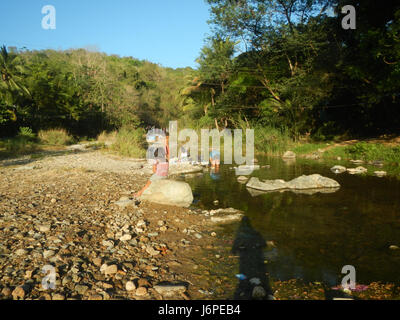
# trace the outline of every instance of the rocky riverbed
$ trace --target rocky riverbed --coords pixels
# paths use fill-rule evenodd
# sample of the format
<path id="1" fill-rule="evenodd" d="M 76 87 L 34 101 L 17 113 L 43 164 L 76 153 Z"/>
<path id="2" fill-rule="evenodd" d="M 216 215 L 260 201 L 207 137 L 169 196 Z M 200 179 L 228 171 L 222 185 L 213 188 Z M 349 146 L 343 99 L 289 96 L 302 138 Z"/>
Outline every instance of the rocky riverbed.
<path id="1" fill-rule="evenodd" d="M 204 256 L 204 251 L 213 250 L 216 242 L 215 224 L 209 222 L 212 216 L 201 211 L 133 201 L 129 196 L 144 185 L 152 169 L 145 162 L 132 159 L 123 159 L 97 151 L 83 151 L 58 154 L 42 158 L 28 157 L 17 160 L 2 161 L 0 171 L 0 298 L 57 300 L 64 299 L 90 299 L 97 300 L 120 299 L 210 299 L 208 288 L 212 285 L 207 277 L 202 275 L 209 262 Z M 42 282 L 46 274 L 42 272 L 45 266 L 53 266 L 55 273 L 55 288 L 43 289 Z"/>

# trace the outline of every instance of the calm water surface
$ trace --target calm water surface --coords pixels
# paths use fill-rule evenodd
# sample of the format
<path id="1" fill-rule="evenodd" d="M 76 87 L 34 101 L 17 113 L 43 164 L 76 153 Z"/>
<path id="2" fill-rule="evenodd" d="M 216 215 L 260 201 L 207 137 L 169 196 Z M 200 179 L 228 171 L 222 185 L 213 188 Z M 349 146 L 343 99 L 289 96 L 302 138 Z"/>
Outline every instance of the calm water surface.
<path id="1" fill-rule="evenodd" d="M 222 166 L 218 176 L 213 176 L 208 173 L 193 177 L 187 176 L 186 180 L 192 187 L 198 207 L 206 209 L 215 209 L 214 200 L 219 200 L 218 208 L 231 207 L 242 210 L 248 218 L 254 231 L 267 241 L 274 241 L 276 248 L 264 249 L 264 256 L 268 263 L 268 272 L 273 279 L 285 280 L 296 278 L 312 281 L 322 281 L 330 285 L 337 285 L 343 265 L 353 265 L 357 272 L 357 283 L 368 283 L 376 281 L 400 283 L 400 250 L 389 250 L 390 245 L 400 245 L 400 180 L 391 177 L 380 178 L 369 176 L 358 176 L 345 173 L 336 175 L 329 170 L 332 165 L 299 159 L 293 163 L 288 163 L 278 158 L 258 158 L 260 165 L 268 164 L 272 167 L 254 171 L 252 175 L 264 179 L 282 179 L 289 180 L 304 174 L 317 173 L 337 180 L 342 187 L 335 193 L 297 194 L 289 191 L 260 194 L 256 196 L 251 194 L 244 184 L 238 183 L 234 171 L 228 166 Z M 240 223 L 235 223 L 224 227 L 224 235 L 233 239 Z"/>

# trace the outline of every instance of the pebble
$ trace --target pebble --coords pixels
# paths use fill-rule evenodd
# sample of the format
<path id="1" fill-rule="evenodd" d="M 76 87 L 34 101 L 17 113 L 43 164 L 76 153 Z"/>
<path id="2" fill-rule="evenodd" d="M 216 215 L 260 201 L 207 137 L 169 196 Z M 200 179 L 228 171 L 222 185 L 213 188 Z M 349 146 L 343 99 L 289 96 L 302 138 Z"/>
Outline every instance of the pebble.
<path id="1" fill-rule="evenodd" d="M 132 236 L 129 234 L 124 234 L 123 236 L 118 239 L 121 241 L 128 241 L 132 239 Z"/>
<path id="2" fill-rule="evenodd" d="M 16 287 L 12 292 L 12 295 L 14 300 L 23 299 L 24 299 L 25 295 L 25 291 L 23 287 L 21 286 Z"/>
<path id="3" fill-rule="evenodd" d="M 139 287 L 138 289 L 137 287 L 135 294 L 138 296 L 143 296 L 147 295 L 147 288 L 143 287 Z"/>
<path id="4" fill-rule="evenodd" d="M 104 272 L 106 276 L 108 275 L 112 275 L 117 273 L 118 269 L 117 265 L 114 264 L 114 265 L 107 266 L 104 270 Z"/>
<path id="5" fill-rule="evenodd" d="M 27 254 L 27 250 L 23 249 L 19 249 L 15 251 L 15 254 L 18 256 L 22 256 Z"/>
<path id="6" fill-rule="evenodd" d="M 264 288 L 261 286 L 255 286 L 253 289 L 252 293 L 252 297 L 255 299 L 262 299 L 266 296 L 266 292 Z"/>
<path id="7" fill-rule="evenodd" d="M 186 286 L 182 285 L 172 284 L 157 284 L 159 285 L 155 285 L 154 288 L 158 293 L 164 296 L 172 296 L 183 293 L 187 290 Z"/>
<path id="8" fill-rule="evenodd" d="M 62 294 L 57 293 L 53 295 L 52 300 L 65 300 L 65 296 Z"/>
<path id="9" fill-rule="evenodd" d="M 79 284 L 75 286 L 75 290 L 78 294 L 83 295 L 87 292 L 89 288 L 88 287 L 88 286 L 83 285 L 79 285 Z"/>
<path id="10" fill-rule="evenodd" d="M 131 281 L 128 281 L 125 286 L 126 290 L 128 291 L 132 291 L 136 289 L 136 288 L 135 284 Z"/>

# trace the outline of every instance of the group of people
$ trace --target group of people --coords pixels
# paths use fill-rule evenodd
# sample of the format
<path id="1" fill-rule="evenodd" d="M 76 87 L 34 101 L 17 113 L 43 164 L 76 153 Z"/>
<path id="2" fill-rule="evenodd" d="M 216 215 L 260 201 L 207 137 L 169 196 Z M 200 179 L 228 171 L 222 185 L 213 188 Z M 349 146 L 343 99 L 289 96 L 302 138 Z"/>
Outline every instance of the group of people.
<path id="1" fill-rule="evenodd" d="M 159 144 L 154 152 L 153 165 L 153 174 L 141 190 L 134 194 L 135 197 L 139 198 L 143 193 L 149 187 L 153 181 L 165 179 L 168 177 L 169 165 L 170 158 L 169 141 L 169 135 L 167 131 L 164 138 L 160 138 Z M 211 168 L 211 172 L 210 174 L 211 178 L 215 179 L 219 177 L 220 155 L 219 150 L 213 149 L 210 153 L 209 161 Z M 189 154 L 187 150 L 182 147 L 181 150 L 181 158 L 188 158 Z"/>

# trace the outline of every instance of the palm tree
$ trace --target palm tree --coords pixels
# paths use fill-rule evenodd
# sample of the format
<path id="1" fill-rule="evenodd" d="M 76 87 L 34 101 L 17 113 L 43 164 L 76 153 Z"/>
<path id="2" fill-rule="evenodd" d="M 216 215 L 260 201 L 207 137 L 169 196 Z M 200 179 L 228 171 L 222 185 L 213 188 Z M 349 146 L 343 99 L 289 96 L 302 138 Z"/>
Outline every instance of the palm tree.
<path id="1" fill-rule="evenodd" d="M 25 94 L 30 97 L 31 96 L 29 90 L 22 84 L 22 80 L 21 75 L 23 75 L 25 71 L 24 66 L 19 62 L 15 53 L 9 53 L 4 45 L 0 48 L 0 70 L 2 83 L 6 85 L 8 90 L 10 101 L 7 101 L 11 104 L 14 104 L 15 100 L 15 94 Z"/>
<path id="2" fill-rule="evenodd" d="M 0 49 L 0 71 L 1 77 L 0 86 L 0 90 L 5 92 L 4 97 L 4 102 L 1 102 L 0 115 L 0 123 L 7 121 L 7 119 L 16 120 L 16 106 L 15 106 L 17 95 L 24 95 L 31 97 L 29 90 L 22 84 L 22 76 L 25 72 L 25 68 L 20 62 L 16 53 L 9 53 L 4 45 Z"/>

